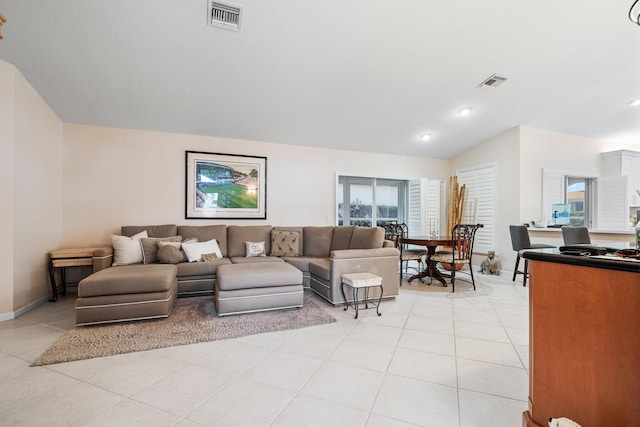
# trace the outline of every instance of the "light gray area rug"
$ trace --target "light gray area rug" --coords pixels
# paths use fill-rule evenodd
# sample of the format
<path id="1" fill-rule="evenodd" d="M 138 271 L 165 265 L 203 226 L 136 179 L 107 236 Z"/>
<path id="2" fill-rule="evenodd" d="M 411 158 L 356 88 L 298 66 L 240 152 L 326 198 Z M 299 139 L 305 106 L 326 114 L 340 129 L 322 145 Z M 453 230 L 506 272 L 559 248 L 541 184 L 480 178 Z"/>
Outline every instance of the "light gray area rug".
<path id="1" fill-rule="evenodd" d="M 32 366 L 36 366 L 94 358 L 174 346 L 228 339 L 260 333 L 295 329 L 334 322 L 337 320 L 309 298 L 304 299 L 304 308 L 217 317 L 212 296 L 178 299 L 170 316 L 164 319 L 140 321 L 103 325 L 76 327 L 65 333 L 47 350 L 33 362 Z"/>

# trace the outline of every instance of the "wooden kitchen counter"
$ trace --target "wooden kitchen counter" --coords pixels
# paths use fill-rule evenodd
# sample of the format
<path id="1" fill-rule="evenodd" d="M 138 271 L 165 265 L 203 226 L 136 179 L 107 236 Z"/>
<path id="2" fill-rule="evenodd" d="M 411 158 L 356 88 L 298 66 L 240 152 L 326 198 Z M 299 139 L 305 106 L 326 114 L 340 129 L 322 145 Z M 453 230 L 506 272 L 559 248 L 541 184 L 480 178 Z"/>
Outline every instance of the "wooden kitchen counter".
<path id="1" fill-rule="evenodd" d="M 564 255 L 552 250 L 528 252 L 523 256 L 529 261 L 530 281 L 529 337 L 530 353 L 529 409 L 523 413 L 523 427 L 546 426 L 549 417 L 568 417 L 585 427 L 608 426 L 640 426 L 640 262 L 607 260 Z"/>

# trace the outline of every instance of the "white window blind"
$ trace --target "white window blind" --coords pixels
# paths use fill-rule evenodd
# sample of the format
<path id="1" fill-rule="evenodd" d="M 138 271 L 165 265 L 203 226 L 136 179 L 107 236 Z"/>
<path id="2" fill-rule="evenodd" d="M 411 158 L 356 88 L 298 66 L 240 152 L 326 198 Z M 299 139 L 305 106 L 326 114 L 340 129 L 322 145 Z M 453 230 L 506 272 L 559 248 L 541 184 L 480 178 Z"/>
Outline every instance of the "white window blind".
<path id="1" fill-rule="evenodd" d="M 486 252 L 490 250 L 495 250 L 495 191 L 496 185 L 495 180 L 496 174 L 495 165 L 479 167 L 461 170 L 457 171 L 458 182 L 460 186 L 465 185 L 465 197 L 463 209 L 463 223 L 479 223 L 485 226 L 477 231 L 474 249 L 475 252 Z"/>
<path id="2" fill-rule="evenodd" d="M 626 230 L 628 226 L 628 212 L 627 208 L 628 180 L 628 176 L 621 176 L 617 177 L 602 177 L 597 179 L 597 187 L 598 191 L 597 196 L 597 228 L 601 230 Z"/>
<path id="3" fill-rule="evenodd" d="M 442 206 L 441 201 L 442 182 L 438 180 L 430 180 L 423 178 L 409 181 L 409 192 L 408 219 L 407 224 L 410 235 L 417 236 L 422 236 L 429 235 L 431 231 L 441 232 L 440 226 L 441 210 Z"/>
<path id="4" fill-rule="evenodd" d="M 555 203 L 565 203 L 565 173 L 559 170 L 543 169 L 542 204 L 542 211 L 539 218 L 532 218 L 535 220 L 545 220 L 551 223 L 552 209 L 552 205 Z"/>

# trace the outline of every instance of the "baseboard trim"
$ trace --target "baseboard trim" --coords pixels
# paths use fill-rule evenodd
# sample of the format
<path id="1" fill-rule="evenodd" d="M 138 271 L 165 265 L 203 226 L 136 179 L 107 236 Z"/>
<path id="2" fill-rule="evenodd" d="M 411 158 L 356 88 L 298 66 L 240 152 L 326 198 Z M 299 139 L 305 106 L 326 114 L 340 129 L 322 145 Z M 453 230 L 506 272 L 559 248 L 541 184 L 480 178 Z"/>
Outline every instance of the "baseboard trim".
<path id="1" fill-rule="evenodd" d="M 17 310 L 13 312 L 4 313 L 0 314 L 0 322 L 2 322 L 15 319 L 29 311 L 44 303 L 48 301 L 49 296 L 45 296 L 37 300 L 24 306 Z"/>

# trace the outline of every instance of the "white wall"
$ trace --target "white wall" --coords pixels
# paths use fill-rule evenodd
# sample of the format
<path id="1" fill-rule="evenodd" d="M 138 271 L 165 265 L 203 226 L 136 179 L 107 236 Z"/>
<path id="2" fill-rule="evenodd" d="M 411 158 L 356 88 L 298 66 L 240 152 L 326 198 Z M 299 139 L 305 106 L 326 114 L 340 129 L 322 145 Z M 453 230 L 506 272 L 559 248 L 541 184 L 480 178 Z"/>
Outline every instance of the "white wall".
<path id="1" fill-rule="evenodd" d="M 0 61 L 0 103 L 3 115 L 2 146 L 3 154 L 1 175 L 3 227 L 0 254 L 2 265 L 2 283 L 0 287 L 0 318 L 6 318 L 27 305 L 46 298 L 49 292 L 47 265 L 48 258 L 47 253 L 60 245 L 62 228 L 62 123 L 59 119 L 14 66 Z"/>
<path id="2" fill-rule="evenodd" d="M 135 225 L 168 223 L 187 224 L 217 224 L 327 225 L 335 223 L 335 196 L 336 174 L 404 178 L 426 177 L 444 179 L 449 175 L 450 161 L 336 150 L 210 137 L 70 124 L 64 124 L 64 171 L 63 246 L 108 244 L 110 234 L 117 233 L 122 225 Z M 263 156 L 267 156 L 267 220 L 184 220 L 185 178 L 185 150 Z"/>
<path id="3" fill-rule="evenodd" d="M 512 251 L 508 225 L 516 223 L 519 216 L 519 205 L 520 177 L 519 168 L 520 146 L 520 128 L 516 127 L 484 143 L 453 159 L 452 164 L 452 175 L 456 170 L 483 165 L 496 165 L 496 190 L 495 249 L 504 269 L 511 269 L 516 257 L 511 257 Z"/>
<path id="4" fill-rule="evenodd" d="M 0 229 L 0 317 L 13 311 L 13 249 L 14 233 L 13 229 L 14 217 L 14 210 L 13 205 L 14 195 L 14 126 L 15 108 L 14 104 L 15 94 L 15 80 L 16 68 L 6 62 L 0 61 L 0 149 L 2 153 L 0 157 L 0 216 L 3 225 Z"/>
<path id="5" fill-rule="evenodd" d="M 550 215 L 542 212 L 542 168 L 570 171 L 580 174 L 599 176 L 601 168 L 600 159 L 600 153 L 626 148 L 624 145 L 527 127 L 521 127 L 520 179 L 521 183 L 521 199 L 519 223 L 528 222 L 532 220 L 543 219 Z"/>
<path id="6" fill-rule="evenodd" d="M 16 73 L 14 182 L 15 186 L 14 237 L 14 310 L 47 296 L 49 292 L 47 263 L 49 251 L 60 246 L 62 231 L 62 199 L 63 195 L 62 180 L 62 122 L 20 73 Z"/>
<path id="7" fill-rule="evenodd" d="M 504 270 L 513 271 L 516 255 L 512 249 L 508 225 L 519 224 L 542 218 L 542 168 L 558 169 L 597 176 L 600 174 L 600 153 L 631 147 L 625 145 L 526 127 L 517 127 L 482 144 L 452 160 L 452 174 L 457 169 L 489 164 L 493 163 L 497 165 L 498 181 L 496 205 L 496 253 L 499 257 Z M 543 232 L 532 229 L 530 233 L 532 241 L 560 246 L 562 241 L 560 232 Z M 629 241 L 631 236 L 622 234 L 592 234 L 592 241 L 601 243 L 616 241 Z"/>

